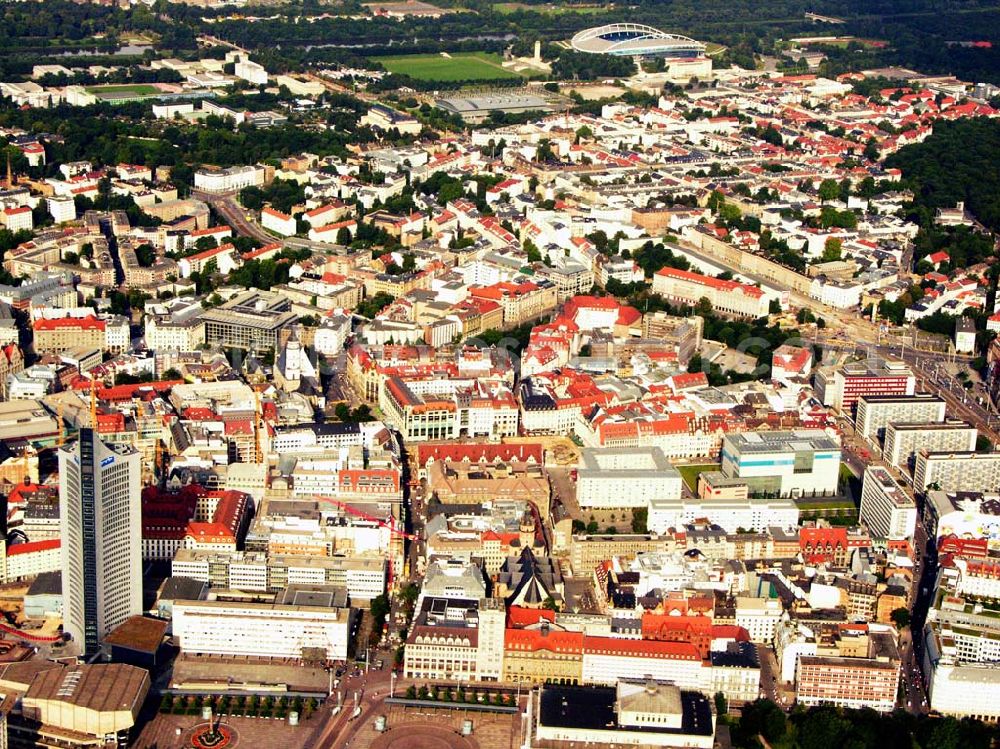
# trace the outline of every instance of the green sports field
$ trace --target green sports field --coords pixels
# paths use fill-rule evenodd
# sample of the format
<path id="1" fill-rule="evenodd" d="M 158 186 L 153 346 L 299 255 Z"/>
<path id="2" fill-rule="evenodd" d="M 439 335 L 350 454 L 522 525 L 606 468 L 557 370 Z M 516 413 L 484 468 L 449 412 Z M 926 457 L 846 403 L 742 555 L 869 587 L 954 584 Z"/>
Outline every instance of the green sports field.
<path id="1" fill-rule="evenodd" d="M 93 94 L 131 94 L 137 96 L 150 96 L 160 93 L 159 89 L 150 84 L 122 84 L 120 85 L 101 85 L 86 87 L 87 92 Z"/>
<path id="2" fill-rule="evenodd" d="M 447 57 L 437 54 L 405 55 L 373 58 L 392 73 L 404 74 L 416 79 L 430 81 L 447 81 L 479 80 L 484 81 L 521 78 L 517 73 L 502 68 L 500 55 L 491 53 L 456 53 Z"/>

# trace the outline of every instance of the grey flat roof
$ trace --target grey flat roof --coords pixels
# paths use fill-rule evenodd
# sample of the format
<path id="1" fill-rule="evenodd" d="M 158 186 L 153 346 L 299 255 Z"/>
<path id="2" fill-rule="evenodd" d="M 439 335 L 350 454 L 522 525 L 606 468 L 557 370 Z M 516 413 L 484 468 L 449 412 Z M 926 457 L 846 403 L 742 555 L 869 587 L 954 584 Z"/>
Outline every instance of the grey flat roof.
<path id="1" fill-rule="evenodd" d="M 464 113 L 485 112 L 509 109 L 526 109 L 551 110 L 550 105 L 541 97 L 529 95 L 500 95 L 496 96 L 464 97 L 445 97 L 438 100 L 437 105 L 458 113 Z"/>
<path id="2" fill-rule="evenodd" d="M 770 452 L 793 449 L 798 450 L 840 450 L 841 446 L 821 430 L 798 430 L 796 431 L 754 432 L 727 434 L 724 439 L 743 453 Z"/>

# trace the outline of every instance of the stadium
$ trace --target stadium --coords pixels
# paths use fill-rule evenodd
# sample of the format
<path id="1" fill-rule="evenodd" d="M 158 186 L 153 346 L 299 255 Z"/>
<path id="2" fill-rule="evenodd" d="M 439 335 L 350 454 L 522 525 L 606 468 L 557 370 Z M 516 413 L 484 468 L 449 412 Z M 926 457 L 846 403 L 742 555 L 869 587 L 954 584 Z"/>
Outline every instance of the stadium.
<path id="1" fill-rule="evenodd" d="M 695 40 L 682 36 L 667 33 L 646 25 L 631 23 L 613 23 L 580 31 L 570 41 L 573 50 L 586 53 L 648 58 L 695 59 L 705 56 L 706 45 Z"/>

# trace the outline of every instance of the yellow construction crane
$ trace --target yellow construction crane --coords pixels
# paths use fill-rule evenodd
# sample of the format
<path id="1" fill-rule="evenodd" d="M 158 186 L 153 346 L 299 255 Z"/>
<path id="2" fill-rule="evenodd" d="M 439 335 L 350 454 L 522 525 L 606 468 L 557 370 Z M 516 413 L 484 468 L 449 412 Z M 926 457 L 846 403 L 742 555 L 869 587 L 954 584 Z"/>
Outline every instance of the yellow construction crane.
<path id="1" fill-rule="evenodd" d="M 96 431 L 98 427 L 97 422 L 97 402 L 96 379 L 92 373 L 91 375 L 90 392 L 90 416 L 91 428 Z"/>
<path id="2" fill-rule="evenodd" d="M 254 425 L 255 447 L 255 462 L 259 464 L 263 463 L 263 454 L 261 440 L 261 434 L 263 427 L 260 396 L 259 391 L 255 390 L 255 408 Z"/>
<path id="3" fill-rule="evenodd" d="M 64 407 L 65 403 L 64 399 L 60 398 L 57 409 L 57 423 L 59 431 L 57 438 L 57 446 L 61 447 L 64 445 L 66 433 L 65 424 L 63 417 Z"/>

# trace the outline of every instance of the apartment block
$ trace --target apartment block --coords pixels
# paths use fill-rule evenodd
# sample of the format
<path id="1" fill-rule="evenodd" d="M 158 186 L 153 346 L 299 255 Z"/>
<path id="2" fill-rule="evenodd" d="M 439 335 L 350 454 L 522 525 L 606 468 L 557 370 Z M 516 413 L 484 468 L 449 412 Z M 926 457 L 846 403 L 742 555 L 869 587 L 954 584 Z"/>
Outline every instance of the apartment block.
<path id="1" fill-rule="evenodd" d="M 944 399 L 934 395 L 921 393 L 912 395 L 897 396 L 893 395 L 861 395 L 856 402 L 855 428 L 857 432 L 865 438 L 881 438 L 890 423 L 916 423 L 923 424 L 940 423 L 945 420 L 946 406 Z"/>
<path id="2" fill-rule="evenodd" d="M 948 421 L 939 423 L 891 423 L 886 427 L 883 457 L 889 463 L 902 469 L 908 469 L 917 452 L 922 449 L 931 452 L 971 452 L 975 450 L 978 434 L 977 429 L 962 421 Z"/>
<path id="3" fill-rule="evenodd" d="M 913 538 L 917 521 L 917 508 L 912 498 L 903 490 L 886 469 L 879 466 L 869 466 L 864 473 L 860 506 L 860 518 L 868 527 L 875 537 L 893 540 Z"/>
<path id="4" fill-rule="evenodd" d="M 1000 452 L 992 453 L 958 452 L 932 452 L 922 449 L 916 455 L 914 474 L 914 487 L 918 492 L 930 487 L 946 492 L 965 491 L 996 492 L 1000 487 Z"/>

